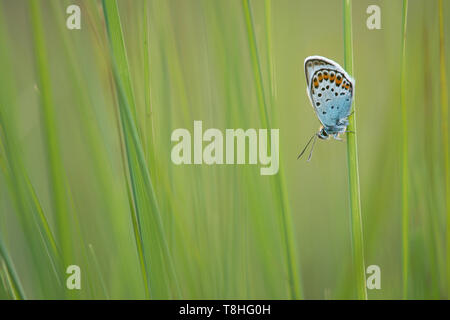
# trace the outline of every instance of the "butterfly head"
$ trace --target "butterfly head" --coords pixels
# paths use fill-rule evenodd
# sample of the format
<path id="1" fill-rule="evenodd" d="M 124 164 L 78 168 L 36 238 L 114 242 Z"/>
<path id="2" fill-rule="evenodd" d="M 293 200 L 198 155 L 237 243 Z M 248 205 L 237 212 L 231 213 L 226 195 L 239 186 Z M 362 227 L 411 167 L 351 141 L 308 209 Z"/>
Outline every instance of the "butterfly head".
<path id="1" fill-rule="evenodd" d="M 317 132 L 317 137 L 323 140 L 325 140 L 329 139 L 330 136 L 329 135 L 326 131 L 324 127 L 321 127 L 318 133 Z"/>

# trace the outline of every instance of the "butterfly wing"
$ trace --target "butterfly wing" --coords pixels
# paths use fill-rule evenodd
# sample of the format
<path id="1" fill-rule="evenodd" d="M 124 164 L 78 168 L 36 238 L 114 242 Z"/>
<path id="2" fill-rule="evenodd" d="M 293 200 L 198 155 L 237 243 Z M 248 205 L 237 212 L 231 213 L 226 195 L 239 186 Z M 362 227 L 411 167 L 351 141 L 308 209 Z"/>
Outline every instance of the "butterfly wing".
<path id="1" fill-rule="evenodd" d="M 313 75 L 318 69 L 327 68 L 333 68 L 341 73 L 345 75 L 346 78 L 351 80 L 354 84 L 354 81 L 339 64 L 332 60 L 318 55 L 316 55 L 307 57 L 304 61 L 304 67 L 307 85 L 308 96 L 311 98 L 309 89 Z"/>
<path id="2" fill-rule="evenodd" d="M 321 56 L 310 56 L 305 59 L 304 63 L 304 67 L 307 85 L 307 87 L 309 87 L 312 77 L 312 76 L 317 69 L 320 69 L 326 66 L 341 69 L 343 70 L 338 64 L 333 61 Z"/>
<path id="3" fill-rule="evenodd" d="M 329 64 L 318 67 L 311 70 L 310 82 L 308 87 L 308 91 L 310 98 L 312 104 L 320 121 L 325 127 L 331 131 L 341 124 L 341 120 L 347 118 L 350 113 L 354 90 L 354 81 L 339 65 L 335 66 Z"/>

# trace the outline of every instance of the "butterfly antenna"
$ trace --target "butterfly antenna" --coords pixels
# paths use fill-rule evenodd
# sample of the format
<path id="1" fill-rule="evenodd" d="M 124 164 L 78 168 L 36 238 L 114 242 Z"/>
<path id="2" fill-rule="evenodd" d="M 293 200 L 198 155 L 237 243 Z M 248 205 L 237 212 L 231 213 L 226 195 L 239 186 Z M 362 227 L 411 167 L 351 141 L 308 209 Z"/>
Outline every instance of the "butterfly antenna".
<path id="1" fill-rule="evenodd" d="M 299 155 L 297 159 L 297 160 L 300 159 L 300 158 L 304 153 L 314 137 L 315 136 L 317 135 L 315 133 L 309 140 L 308 142 L 302 151 Z"/>
<path id="2" fill-rule="evenodd" d="M 311 159 L 315 144 L 317 140 L 318 135 L 316 134 L 315 134 L 313 143 L 311 149 L 310 153 L 307 160 L 309 162 Z"/>

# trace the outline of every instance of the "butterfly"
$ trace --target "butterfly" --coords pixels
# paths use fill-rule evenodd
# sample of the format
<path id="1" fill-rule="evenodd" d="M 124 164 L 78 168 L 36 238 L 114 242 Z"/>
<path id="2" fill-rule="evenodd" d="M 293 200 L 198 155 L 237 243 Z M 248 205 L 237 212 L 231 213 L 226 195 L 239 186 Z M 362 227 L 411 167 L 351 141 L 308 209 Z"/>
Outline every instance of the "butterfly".
<path id="1" fill-rule="evenodd" d="M 339 64 L 331 60 L 321 56 L 310 56 L 305 59 L 304 64 L 305 73 L 307 86 L 306 90 L 309 98 L 318 118 L 322 125 L 317 133 L 311 137 L 303 150 L 298 157 L 298 159 L 302 156 L 313 139 L 314 139 L 310 153 L 307 162 L 311 159 L 312 154 L 317 138 L 325 140 L 332 136 L 335 140 L 340 140 L 339 134 L 348 132 L 346 129 L 349 123 L 348 118 L 351 114 L 351 107 L 353 99 L 355 82 Z"/>

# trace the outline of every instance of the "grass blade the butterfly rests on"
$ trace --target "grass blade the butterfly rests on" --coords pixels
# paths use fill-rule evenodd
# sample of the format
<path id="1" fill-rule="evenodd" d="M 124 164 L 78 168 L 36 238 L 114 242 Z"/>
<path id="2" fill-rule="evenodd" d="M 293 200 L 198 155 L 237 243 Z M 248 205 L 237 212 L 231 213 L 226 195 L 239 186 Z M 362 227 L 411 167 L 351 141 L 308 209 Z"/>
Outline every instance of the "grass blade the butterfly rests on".
<path id="1" fill-rule="evenodd" d="M 353 263 L 356 280 L 357 299 L 367 299 L 367 295 L 365 273 L 364 250 L 363 233 L 360 197 L 360 190 L 358 164 L 357 144 L 357 140 L 355 102 L 353 102 L 353 114 L 349 119 L 348 131 L 354 132 L 347 135 L 348 172 L 349 176 L 351 214 L 351 229 L 353 257 Z M 344 68 L 352 77 L 353 71 L 353 55 L 351 6 L 352 8 L 351 0 L 343 0 L 344 38 Z"/>
<path id="2" fill-rule="evenodd" d="M 445 197 L 446 201 L 445 205 L 446 211 L 446 236 L 447 258 L 447 288 L 448 298 L 450 298 L 450 173 L 449 169 L 450 165 L 449 160 L 448 117 L 448 98 L 446 72 L 445 50 L 444 31 L 444 24 L 443 1 L 439 0 L 439 26 L 440 60 L 441 107 L 442 135 L 442 150 L 444 158 L 445 190 Z"/>
<path id="3" fill-rule="evenodd" d="M 302 298 L 301 283 L 298 273 L 298 266 L 295 249 L 291 216 L 282 167 L 281 165 L 279 171 L 275 178 L 273 189 L 277 194 L 277 199 L 281 216 L 282 233 L 285 249 L 286 264 L 288 271 L 288 279 L 291 299 L 298 299 Z M 248 39 L 254 76 L 255 85 L 257 92 L 257 98 L 261 122 L 267 129 L 271 128 L 269 113 L 264 90 L 261 64 L 259 59 L 258 48 L 256 41 L 255 30 L 253 20 L 252 12 L 249 0 L 242 0 Z"/>
<path id="4" fill-rule="evenodd" d="M 409 199 L 408 195 L 409 189 L 408 149 L 408 125 L 407 120 L 406 97 L 406 40 L 407 16 L 408 0 L 403 0 L 402 19 L 402 45 L 401 68 L 401 104 L 402 126 L 402 241 L 403 285 L 403 298 L 406 299 L 408 294 L 409 252 Z"/>

